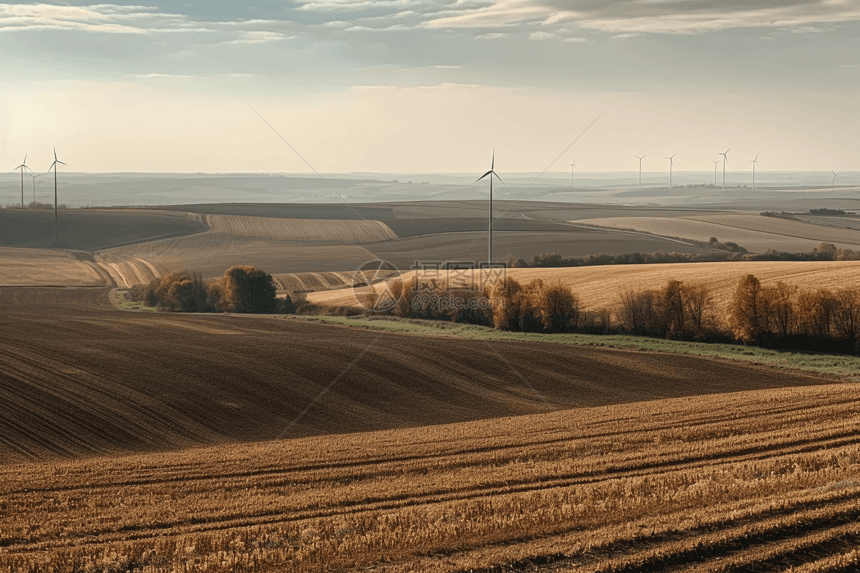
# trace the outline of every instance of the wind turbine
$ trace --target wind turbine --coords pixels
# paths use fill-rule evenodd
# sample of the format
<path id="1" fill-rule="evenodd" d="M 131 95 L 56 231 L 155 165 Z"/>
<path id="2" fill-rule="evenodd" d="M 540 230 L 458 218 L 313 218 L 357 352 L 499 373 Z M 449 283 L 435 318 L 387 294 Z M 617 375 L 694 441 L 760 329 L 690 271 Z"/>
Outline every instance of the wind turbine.
<path id="1" fill-rule="evenodd" d="M 722 187 L 724 190 L 725 186 L 725 177 L 727 158 L 727 154 L 730 150 L 728 148 L 727 151 L 723 153 L 718 153 L 718 154 L 723 156 L 723 176 Z"/>
<path id="2" fill-rule="evenodd" d="M 670 191 L 672 187 L 672 176 L 673 164 L 673 160 L 674 156 L 678 153 L 676 153 L 671 156 L 666 157 L 670 162 L 669 186 Z"/>
<path id="3" fill-rule="evenodd" d="M 719 160 L 711 160 L 714 164 L 715 168 L 715 173 L 714 186 L 716 189 L 717 183 L 717 167 L 720 162 Z"/>
<path id="4" fill-rule="evenodd" d="M 835 192 L 835 179 L 839 174 L 832 170 L 832 191 Z"/>
<path id="5" fill-rule="evenodd" d="M 572 204 L 574 201 L 573 193 L 574 187 L 574 169 L 576 169 L 575 159 L 574 158 L 574 162 L 570 164 L 571 168 L 571 180 L 572 200 Z"/>
<path id="6" fill-rule="evenodd" d="M 48 171 L 52 169 L 54 170 L 55 195 L 54 200 L 54 244 L 56 244 L 58 240 L 58 207 L 57 178 L 58 164 L 67 165 L 63 161 L 58 160 L 55 147 L 54 148 L 54 155 L 55 159 Z"/>
<path id="7" fill-rule="evenodd" d="M 35 185 L 36 181 L 34 180 L 40 176 L 44 174 L 44 172 L 36 175 L 31 174 L 33 173 L 29 173 L 27 174 L 31 176 L 33 183 L 33 202 L 35 202 L 36 193 L 35 190 L 36 189 Z"/>
<path id="8" fill-rule="evenodd" d="M 639 189 L 641 189 L 641 183 L 642 163 L 642 159 L 644 159 L 645 155 L 641 156 L 636 156 L 639 160 Z"/>
<path id="9" fill-rule="evenodd" d="M 493 196 L 493 176 L 500 180 L 499 181 L 503 183 L 500 177 L 494 172 L 494 151 L 493 154 L 490 170 L 476 180 L 476 183 L 488 176 L 490 177 L 489 182 L 489 215 L 488 220 L 489 224 L 488 229 L 489 233 L 488 252 L 488 263 L 492 261 L 492 236 L 493 214 L 492 204 Z"/>
<path id="10" fill-rule="evenodd" d="M 756 155 L 755 159 L 751 161 L 750 161 L 753 165 L 753 170 L 752 187 L 752 191 L 756 190 L 755 189 L 755 172 L 757 165 L 757 159 L 758 155 Z"/>
<path id="11" fill-rule="evenodd" d="M 20 170 L 21 174 L 21 207 L 24 208 L 24 181 L 23 176 L 25 171 L 29 169 L 26 164 L 27 153 L 22 164 L 15 168 L 16 170 Z"/>

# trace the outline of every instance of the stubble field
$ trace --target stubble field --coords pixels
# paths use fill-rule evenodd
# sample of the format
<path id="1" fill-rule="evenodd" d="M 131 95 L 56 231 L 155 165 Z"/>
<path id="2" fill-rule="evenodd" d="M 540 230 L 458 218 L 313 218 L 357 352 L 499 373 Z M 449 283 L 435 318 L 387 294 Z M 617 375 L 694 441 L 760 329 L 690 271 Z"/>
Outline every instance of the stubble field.
<path id="1" fill-rule="evenodd" d="M 572 410 L 449 425 L 192 450 L 184 452 L 0 467 L 0 571 L 328 571 L 369 570 L 391 572 L 599 571 L 758 571 L 856 571 L 860 557 L 860 420 L 856 384 L 744 392 Z"/>

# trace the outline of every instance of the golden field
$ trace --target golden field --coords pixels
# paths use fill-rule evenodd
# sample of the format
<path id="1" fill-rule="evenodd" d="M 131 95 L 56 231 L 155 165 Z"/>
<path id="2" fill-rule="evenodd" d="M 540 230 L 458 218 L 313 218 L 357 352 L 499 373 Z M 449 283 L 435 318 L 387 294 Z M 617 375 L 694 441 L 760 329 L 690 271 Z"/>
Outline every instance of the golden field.
<path id="1" fill-rule="evenodd" d="M 85 257 L 76 257 L 73 253 L 56 250 L 0 247 L 0 286 L 104 286 L 107 275 Z"/>
<path id="2" fill-rule="evenodd" d="M 734 242 L 752 252 L 765 252 L 770 249 L 786 252 L 810 252 L 824 242 L 834 243 L 838 248 L 860 250 L 860 231 L 846 228 L 830 227 L 797 221 L 752 214 L 721 214 L 686 215 L 675 217 L 620 217 L 583 219 L 572 222 L 609 228 L 634 230 L 659 235 L 708 242 L 711 237 L 716 237 L 722 242 Z"/>
<path id="3" fill-rule="evenodd" d="M 711 289 L 716 307 L 721 308 L 728 304 L 738 280 L 746 274 L 753 274 L 765 284 L 781 281 L 804 288 L 836 288 L 849 284 L 860 284 L 860 261 L 788 262 L 745 261 L 741 262 L 727 262 L 668 264 L 616 265 L 562 268 L 508 268 L 505 275 L 523 283 L 536 279 L 549 283 L 558 281 L 570 287 L 579 297 L 586 310 L 615 309 L 619 302 L 618 295 L 622 289 L 658 289 L 671 279 L 686 282 L 707 285 Z M 333 306 L 355 306 L 368 295 L 369 288 L 347 288 L 309 294 L 308 299 L 314 303 Z M 444 278 L 445 272 L 422 272 L 420 279 Z M 406 282 L 415 280 L 415 270 L 401 275 Z M 491 281 L 490 274 L 479 280 L 477 272 L 474 280 Z"/>
<path id="4" fill-rule="evenodd" d="M 210 214 L 204 215 L 205 221 L 212 232 L 245 237 L 258 237 L 307 244 L 353 244 L 398 238 L 396 234 L 382 221 L 369 220 L 294 219 Z"/>
<path id="5" fill-rule="evenodd" d="M 543 571 L 786 571 L 853 571 L 858 567 L 860 536 L 860 428 L 856 383 L 764 390 L 571 410 L 467 423 L 121 457 L 98 457 L 0 468 L 0 571 L 159 571 L 206 572 L 371 570 L 388 572 Z"/>

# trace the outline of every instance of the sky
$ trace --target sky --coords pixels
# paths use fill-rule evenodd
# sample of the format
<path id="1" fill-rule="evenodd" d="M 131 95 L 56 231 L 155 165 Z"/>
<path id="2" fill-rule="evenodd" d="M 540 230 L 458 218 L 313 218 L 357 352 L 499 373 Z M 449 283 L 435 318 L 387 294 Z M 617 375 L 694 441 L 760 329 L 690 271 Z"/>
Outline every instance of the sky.
<path id="1" fill-rule="evenodd" d="M 247 2 L 212 1 L 195 3 L 165 1 L 144 5 L 71 2 L 0 4 L 0 164 L 12 169 L 25 157 L 37 172 L 51 164 L 53 144 L 70 170 L 87 172 L 482 173 L 495 151 L 497 172 L 564 171 L 572 161 L 583 172 L 635 171 L 641 154 L 645 171 L 665 169 L 671 154 L 677 171 L 708 171 L 728 148 L 729 170 L 746 169 L 756 155 L 760 171 L 860 170 L 860 0 L 738 0 L 730 5 L 712 0 L 251 0 Z"/>

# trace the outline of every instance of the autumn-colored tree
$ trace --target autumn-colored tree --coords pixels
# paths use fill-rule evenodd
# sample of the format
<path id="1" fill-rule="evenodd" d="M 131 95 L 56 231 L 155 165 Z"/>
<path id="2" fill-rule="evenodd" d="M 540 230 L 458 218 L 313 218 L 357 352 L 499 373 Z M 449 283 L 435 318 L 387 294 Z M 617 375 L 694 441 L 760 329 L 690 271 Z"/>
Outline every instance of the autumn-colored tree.
<path id="1" fill-rule="evenodd" d="M 620 290 L 619 296 L 620 308 L 617 314 L 618 321 L 625 330 L 638 334 L 645 334 L 654 329 L 659 321 L 659 315 L 657 311 L 656 296 L 654 292 L 650 290 L 635 291 L 629 288 Z"/>
<path id="2" fill-rule="evenodd" d="M 800 292 L 797 297 L 797 315 L 798 331 L 805 335 L 821 338 L 827 338 L 831 336 L 832 326 L 834 313 L 837 303 L 833 295 L 829 290 L 822 288 L 814 291 L 808 290 Z"/>
<path id="3" fill-rule="evenodd" d="M 581 312 L 581 307 L 578 297 L 572 292 L 570 288 L 557 282 L 543 288 L 537 293 L 536 305 L 544 328 L 551 332 L 565 332 L 577 328 Z"/>
<path id="4" fill-rule="evenodd" d="M 775 285 L 762 288 L 761 293 L 762 303 L 760 311 L 764 329 L 770 333 L 785 337 L 794 333 L 796 325 L 795 299 L 798 288 L 780 281 Z"/>
<path id="5" fill-rule="evenodd" d="M 705 285 L 697 284 L 692 285 L 685 285 L 685 291 L 686 295 L 685 300 L 687 312 L 686 312 L 691 328 L 698 333 L 702 332 L 710 322 L 712 313 L 712 307 L 713 298 L 709 288 Z"/>
<path id="6" fill-rule="evenodd" d="M 834 293 L 834 298 L 836 303 L 833 314 L 833 325 L 837 333 L 840 337 L 855 343 L 860 339 L 860 288 L 854 287 L 847 287 L 839 290 Z"/>
<path id="7" fill-rule="evenodd" d="M 740 279 L 734 293 L 729 309 L 729 327 L 736 338 L 747 343 L 755 340 L 763 332 L 760 311 L 760 294 L 761 288 L 760 281 L 754 276 L 749 274 Z"/>
<path id="8" fill-rule="evenodd" d="M 252 266 L 234 266 L 225 271 L 224 276 L 210 286 L 210 298 L 216 298 L 218 310 L 225 312 L 250 313 L 272 313 L 277 309 L 276 289 L 273 279 L 270 275 Z"/>

